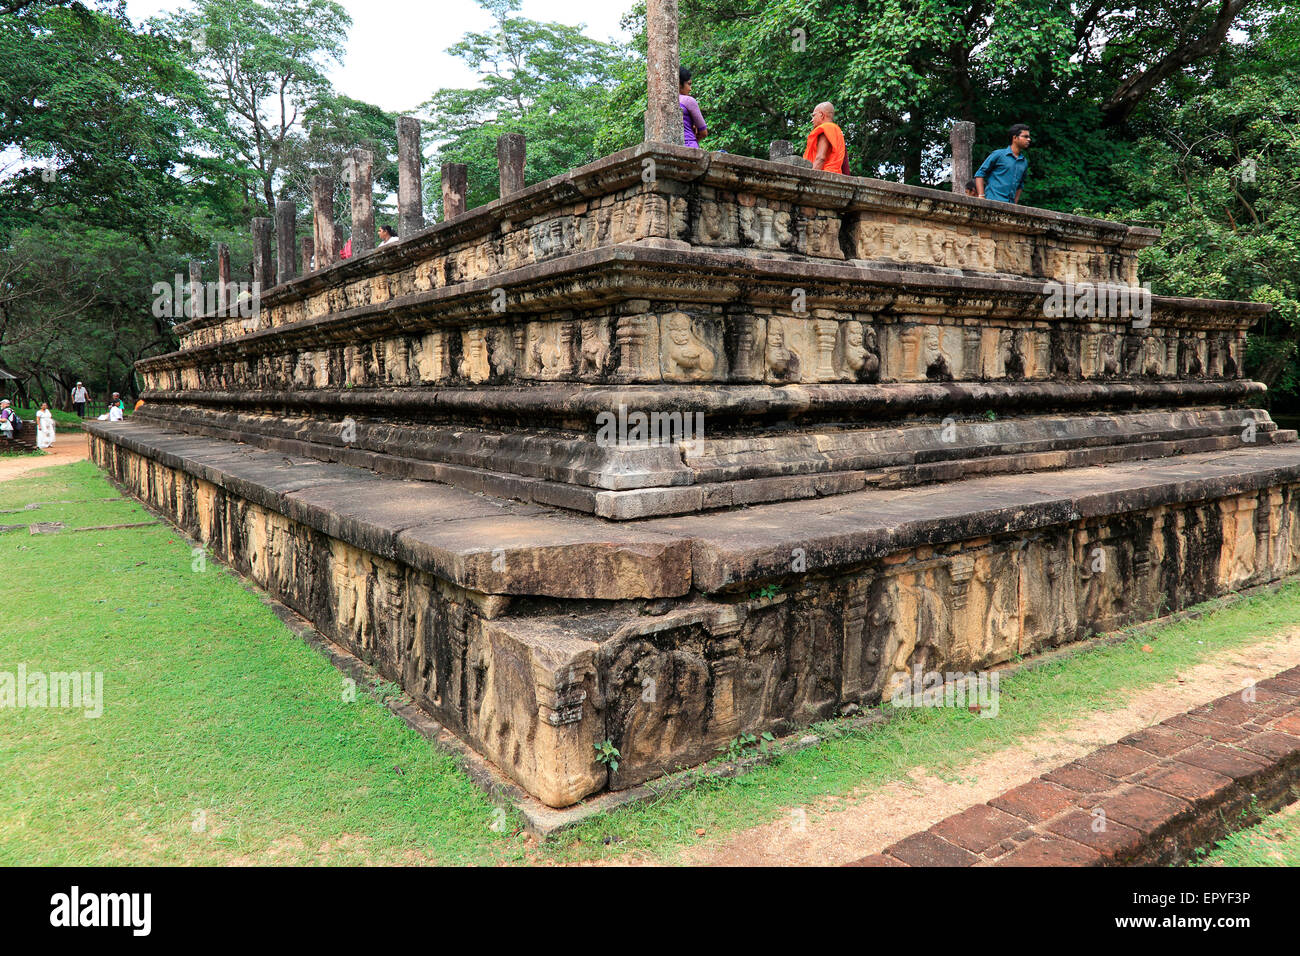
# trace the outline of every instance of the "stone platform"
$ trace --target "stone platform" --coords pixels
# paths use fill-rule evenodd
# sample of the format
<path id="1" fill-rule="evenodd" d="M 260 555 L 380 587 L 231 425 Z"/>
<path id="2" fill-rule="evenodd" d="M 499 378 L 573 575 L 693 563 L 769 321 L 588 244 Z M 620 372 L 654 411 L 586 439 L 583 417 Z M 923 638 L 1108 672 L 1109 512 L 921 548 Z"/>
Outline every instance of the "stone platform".
<path id="1" fill-rule="evenodd" d="M 257 316 L 201 315 L 180 326 L 181 350 L 138 363 L 146 404 L 125 423 L 88 423 L 94 457 L 115 479 L 409 693 L 422 707 L 549 806 L 564 807 L 606 788 L 620 790 L 711 758 L 741 733 L 785 732 L 879 698 L 910 670 L 972 670 L 1293 573 L 1300 564 L 1300 535 L 1294 534 L 1300 446 L 1254 405 L 1265 389 L 1240 373 L 1245 334 L 1265 305 L 1154 296 L 1138 314 L 1053 309 L 1062 286 L 1132 293 L 1138 253 L 1154 231 L 769 162 L 654 144 L 636 147 L 265 291 Z M 596 759 L 603 743 L 620 751 L 616 773 Z M 668 434 L 637 432 L 636 420 L 669 424 Z"/>
<path id="2" fill-rule="evenodd" d="M 114 478 L 408 692 L 435 716 L 546 803 L 561 807 L 608 787 L 618 790 L 712 757 L 740 732 L 785 732 L 888 694 L 892 681 L 911 670 L 972 670 L 1196 603 L 1217 594 L 1279 578 L 1299 569 L 1300 447 L 1290 444 L 1029 475 L 977 477 L 953 484 L 860 492 L 688 517 L 612 523 L 574 513 L 168 431 L 142 423 L 89 423 L 94 457 Z M 616 774 L 595 760 L 595 744 L 609 739 L 623 754 Z"/>

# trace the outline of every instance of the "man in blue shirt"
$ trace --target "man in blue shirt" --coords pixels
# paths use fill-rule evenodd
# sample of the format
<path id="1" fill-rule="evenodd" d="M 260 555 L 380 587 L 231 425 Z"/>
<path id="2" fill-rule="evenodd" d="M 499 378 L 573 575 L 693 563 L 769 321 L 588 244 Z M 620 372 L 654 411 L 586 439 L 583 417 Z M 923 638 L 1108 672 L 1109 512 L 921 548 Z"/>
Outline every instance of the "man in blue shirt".
<path id="1" fill-rule="evenodd" d="M 1027 158 L 1023 154 L 1030 144 L 1030 131 L 1026 124 L 1015 124 L 1009 128 L 1010 146 L 990 153 L 975 175 L 977 195 L 982 198 L 1013 203 L 1019 203 L 1028 164 Z"/>

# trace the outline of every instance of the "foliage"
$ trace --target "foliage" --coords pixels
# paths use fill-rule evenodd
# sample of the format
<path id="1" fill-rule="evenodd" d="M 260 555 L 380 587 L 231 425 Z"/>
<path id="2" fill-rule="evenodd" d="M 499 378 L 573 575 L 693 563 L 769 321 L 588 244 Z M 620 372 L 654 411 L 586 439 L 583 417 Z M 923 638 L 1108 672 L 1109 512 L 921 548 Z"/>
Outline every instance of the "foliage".
<path id="1" fill-rule="evenodd" d="M 178 171 L 180 167 L 203 165 L 190 150 L 212 142 L 204 131 L 216 117 L 201 81 L 183 63 L 162 35 L 134 30 L 121 3 L 107 5 L 100 11 L 38 3 L 0 21 L 0 156 L 0 242 L 21 227 L 68 218 L 121 232 L 124 240 L 151 244 L 162 234 L 195 241 L 187 216 L 177 211 L 199 199 Z"/>
<path id="2" fill-rule="evenodd" d="M 427 180 L 427 206 L 441 211 L 441 165 L 451 161 L 468 166 L 468 207 L 480 206 L 498 197 L 497 137 L 508 132 L 522 133 L 527 139 L 525 178 L 529 183 L 543 180 L 600 158 L 595 142 L 609 91 L 626 63 L 625 54 L 614 46 L 585 37 L 580 28 L 556 23 L 542 23 L 514 15 L 520 8 L 520 0 L 480 0 L 480 5 L 493 15 L 494 25 L 489 33 L 470 33 L 447 50 L 480 74 L 480 87 L 438 90 L 425 105 L 433 128 L 444 139 L 433 159 Z"/>
<path id="3" fill-rule="evenodd" d="M 593 745 L 596 752 L 596 760 L 608 766 L 611 772 L 617 772 L 619 765 L 620 751 L 615 747 L 609 738 Z"/>
<path id="4" fill-rule="evenodd" d="M 955 118 L 977 123 L 977 163 L 989 149 L 1006 146 L 1005 130 L 1013 122 L 1027 122 L 1036 134 L 1026 201 L 1046 208 L 1107 207 L 1118 191 L 1109 169 L 1127 156 L 1128 139 L 1122 127 L 1133 109 L 1165 81 L 1220 49 L 1214 6 L 1198 0 L 1145 0 L 1139 3 L 1096 2 L 1085 6 L 1050 0 L 701 0 L 682 7 L 681 59 L 697 73 L 692 87 L 709 124 L 709 148 L 762 156 L 774 138 L 804 143 L 814 105 L 827 99 L 835 104 L 856 172 L 915 183 L 937 183 L 945 172 L 948 129 Z M 598 141 L 606 152 L 638 141 L 645 102 L 644 72 L 629 71 L 615 92 Z M 1279 3 L 1257 2 L 1244 11 L 1236 0 L 1230 23 L 1238 26 L 1264 18 Z M 639 7 L 627 22 L 637 31 L 636 48 L 644 56 L 644 7 Z"/>
<path id="5" fill-rule="evenodd" d="M 1159 121 L 1147 120 L 1151 132 L 1141 140 L 1138 159 L 1123 170 L 1131 203 L 1114 211 L 1115 217 L 1161 227 L 1161 240 L 1141 255 L 1141 271 L 1156 293 L 1265 302 L 1274 307 L 1249 338 L 1248 373 L 1266 382 L 1290 404 L 1300 397 L 1300 375 L 1294 359 L 1300 339 L 1300 84 L 1294 71 L 1300 42 L 1300 16 L 1293 12 L 1260 30 L 1256 42 L 1224 59 L 1210 76 L 1177 84 L 1159 104 Z"/>
<path id="6" fill-rule="evenodd" d="M 208 83 L 223 112 L 228 143 L 233 149 L 232 169 L 243 179 L 252 215 L 265 215 L 274 208 L 276 180 L 295 137 L 302 136 L 301 119 L 306 110 L 331 92 L 325 71 L 329 63 L 341 61 L 350 18 L 345 9 L 333 0 L 196 0 L 192 9 L 181 10 L 155 23 L 194 57 L 195 67 Z"/>

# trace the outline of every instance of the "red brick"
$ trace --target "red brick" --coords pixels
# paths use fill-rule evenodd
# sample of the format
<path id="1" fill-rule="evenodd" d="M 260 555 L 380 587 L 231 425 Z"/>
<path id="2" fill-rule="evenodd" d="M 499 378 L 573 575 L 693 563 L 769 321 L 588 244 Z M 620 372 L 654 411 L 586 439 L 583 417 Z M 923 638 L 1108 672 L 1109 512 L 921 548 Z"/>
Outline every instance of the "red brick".
<path id="1" fill-rule="evenodd" d="M 1062 837 L 1052 836 L 1039 836 L 998 859 L 995 865 L 1000 866 L 1089 866 L 1098 865 L 1101 861 L 1101 856 L 1097 851 Z"/>
<path id="2" fill-rule="evenodd" d="M 1122 785 L 1117 779 L 1084 767 L 1076 761 L 1062 766 L 1042 776 L 1044 780 L 1067 788 L 1081 794 L 1092 794 L 1105 792 Z"/>
<path id="3" fill-rule="evenodd" d="M 1047 830 L 1083 844 L 1098 852 L 1105 862 L 1122 862 L 1134 855 L 1143 841 L 1143 835 L 1137 830 L 1106 818 L 1100 819 L 1090 812 L 1079 810 L 1046 825 Z"/>
<path id="4" fill-rule="evenodd" d="M 1274 676 L 1278 678 L 1289 680 L 1300 683 L 1300 665 L 1296 666 Z"/>
<path id="5" fill-rule="evenodd" d="M 1158 726 L 1152 726 L 1122 739 L 1118 743 L 1161 757 L 1174 754 L 1198 742 L 1200 738 L 1187 732 Z"/>
<path id="6" fill-rule="evenodd" d="M 1188 715 L 1200 719 L 1211 720 L 1231 726 L 1239 726 L 1246 723 L 1258 713 L 1257 705 L 1242 701 L 1241 693 L 1234 693 L 1188 711 Z"/>
<path id="7" fill-rule="evenodd" d="M 1204 739 L 1215 740 L 1225 743 L 1232 743 L 1246 738 L 1249 734 L 1245 729 L 1207 720 L 1200 720 L 1185 714 L 1165 720 L 1162 725 L 1168 728 L 1180 730 L 1199 736 Z"/>
<path id="8" fill-rule="evenodd" d="M 1293 689 L 1278 682 L 1261 681 L 1254 686 L 1256 702 L 1267 704 L 1279 704 L 1288 705 L 1291 709 L 1300 708 L 1300 689 Z"/>
<path id="9" fill-rule="evenodd" d="M 989 801 L 989 805 L 1032 823 L 1043 821 L 1061 813 L 1072 806 L 1076 793 L 1067 788 L 1041 780 L 1032 780 Z"/>
<path id="10" fill-rule="evenodd" d="M 1007 839 L 992 847 L 983 852 L 982 856 L 986 859 L 991 860 L 999 858 L 1017 847 L 1020 843 L 1026 841 L 1018 841 L 1014 839 Z M 1031 839 L 1034 831 L 1028 830 L 1023 831 L 1026 835 L 1026 840 Z"/>
<path id="11" fill-rule="evenodd" d="M 1125 777 L 1144 769 L 1154 763 L 1157 758 L 1152 755 L 1122 744 L 1115 744 L 1100 749 L 1077 761 L 1086 768 L 1115 777 Z"/>
<path id="12" fill-rule="evenodd" d="M 1282 717 L 1273 721 L 1271 727 L 1275 730 L 1294 735 L 1300 735 L 1300 714 Z"/>
<path id="13" fill-rule="evenodd" d="M 1180 762 L 1175 759 L 1164 763 L 1140 781 L 1143 785 L 1193 803 L 1224 799 L 1226 792 L 1234 786 L 1232 779 L 1222 774 L 1200 767 Z"/>
<path id="14" fill-rule="evenodd" d="M 1266 731 L 1255 735 L 1237 745 L 1242 749 L 1269 758 L 1273 762 L 1285 760 L 1300 751 L 1300 737 L 1275 731 Z"/>
<path id="15" fill-rule="evenodd" d="M 1192 807 L 1188 802 L 1146 787 L 1135 786 L 1102 801 L 1100 805 L 1108 819 L 1141 831 L 1146 835 L 1150 835 L 1172 820 L 1189 811 Z"/>
<path id="16" fill-rule="evenodd" d="M 930 831 L 949 842 L 975 853 L 980 853 L 1024 828 L 1026 821 L 986 805 L 977 805 L 950 817 L 932 827 Z"/>
<path id="17" fill-rule="evenodd" d="M 1300 680 L 1295 680 L 1279 676 L 1274 677 L 1259 681 L 1256 685 L 1257 688 L 1275 690 L 1300 700 Z"/>
<path id="18" fill-rule="evenodd" d="M 843 865 L 847 867 L 906 867 L 908 864 L 894 858 L 880 854 L 873 854 Z"/>
<path id="19" fill-rule="evenodd" d="M 978 858 L 973 853 L 954 845 L 927 831 L 914 834 L 896 843 L 885 851 L 886 855 L 894 857 L 911 866 L 942 867 L 959 867 L 973 865 Z"/>
<path id="20" fill-rule="evenodd" d="M 1257 755 L 1216 744 L 1204 743 L 1181 753 L 1178 757 L 1179 761 L 1210 770 L 1227 776 L 1239 782 L 1251 779 L 1267 766 L 1267 761 Z"/>

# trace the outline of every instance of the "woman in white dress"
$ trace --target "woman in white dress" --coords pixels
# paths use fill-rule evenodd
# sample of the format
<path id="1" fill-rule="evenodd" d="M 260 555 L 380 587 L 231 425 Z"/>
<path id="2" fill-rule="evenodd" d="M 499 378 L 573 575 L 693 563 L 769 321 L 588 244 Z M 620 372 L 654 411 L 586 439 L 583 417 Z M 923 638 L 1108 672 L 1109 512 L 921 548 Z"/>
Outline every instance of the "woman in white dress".
<path id="1" fill-rule="evenodd" d="M 41 407 L 36 416 L 37 422 L 37 448 L 44 449 L 49 447 L 55 442 L 55 427 L 52 414 L 47 403 L 42 403 Z"/>

